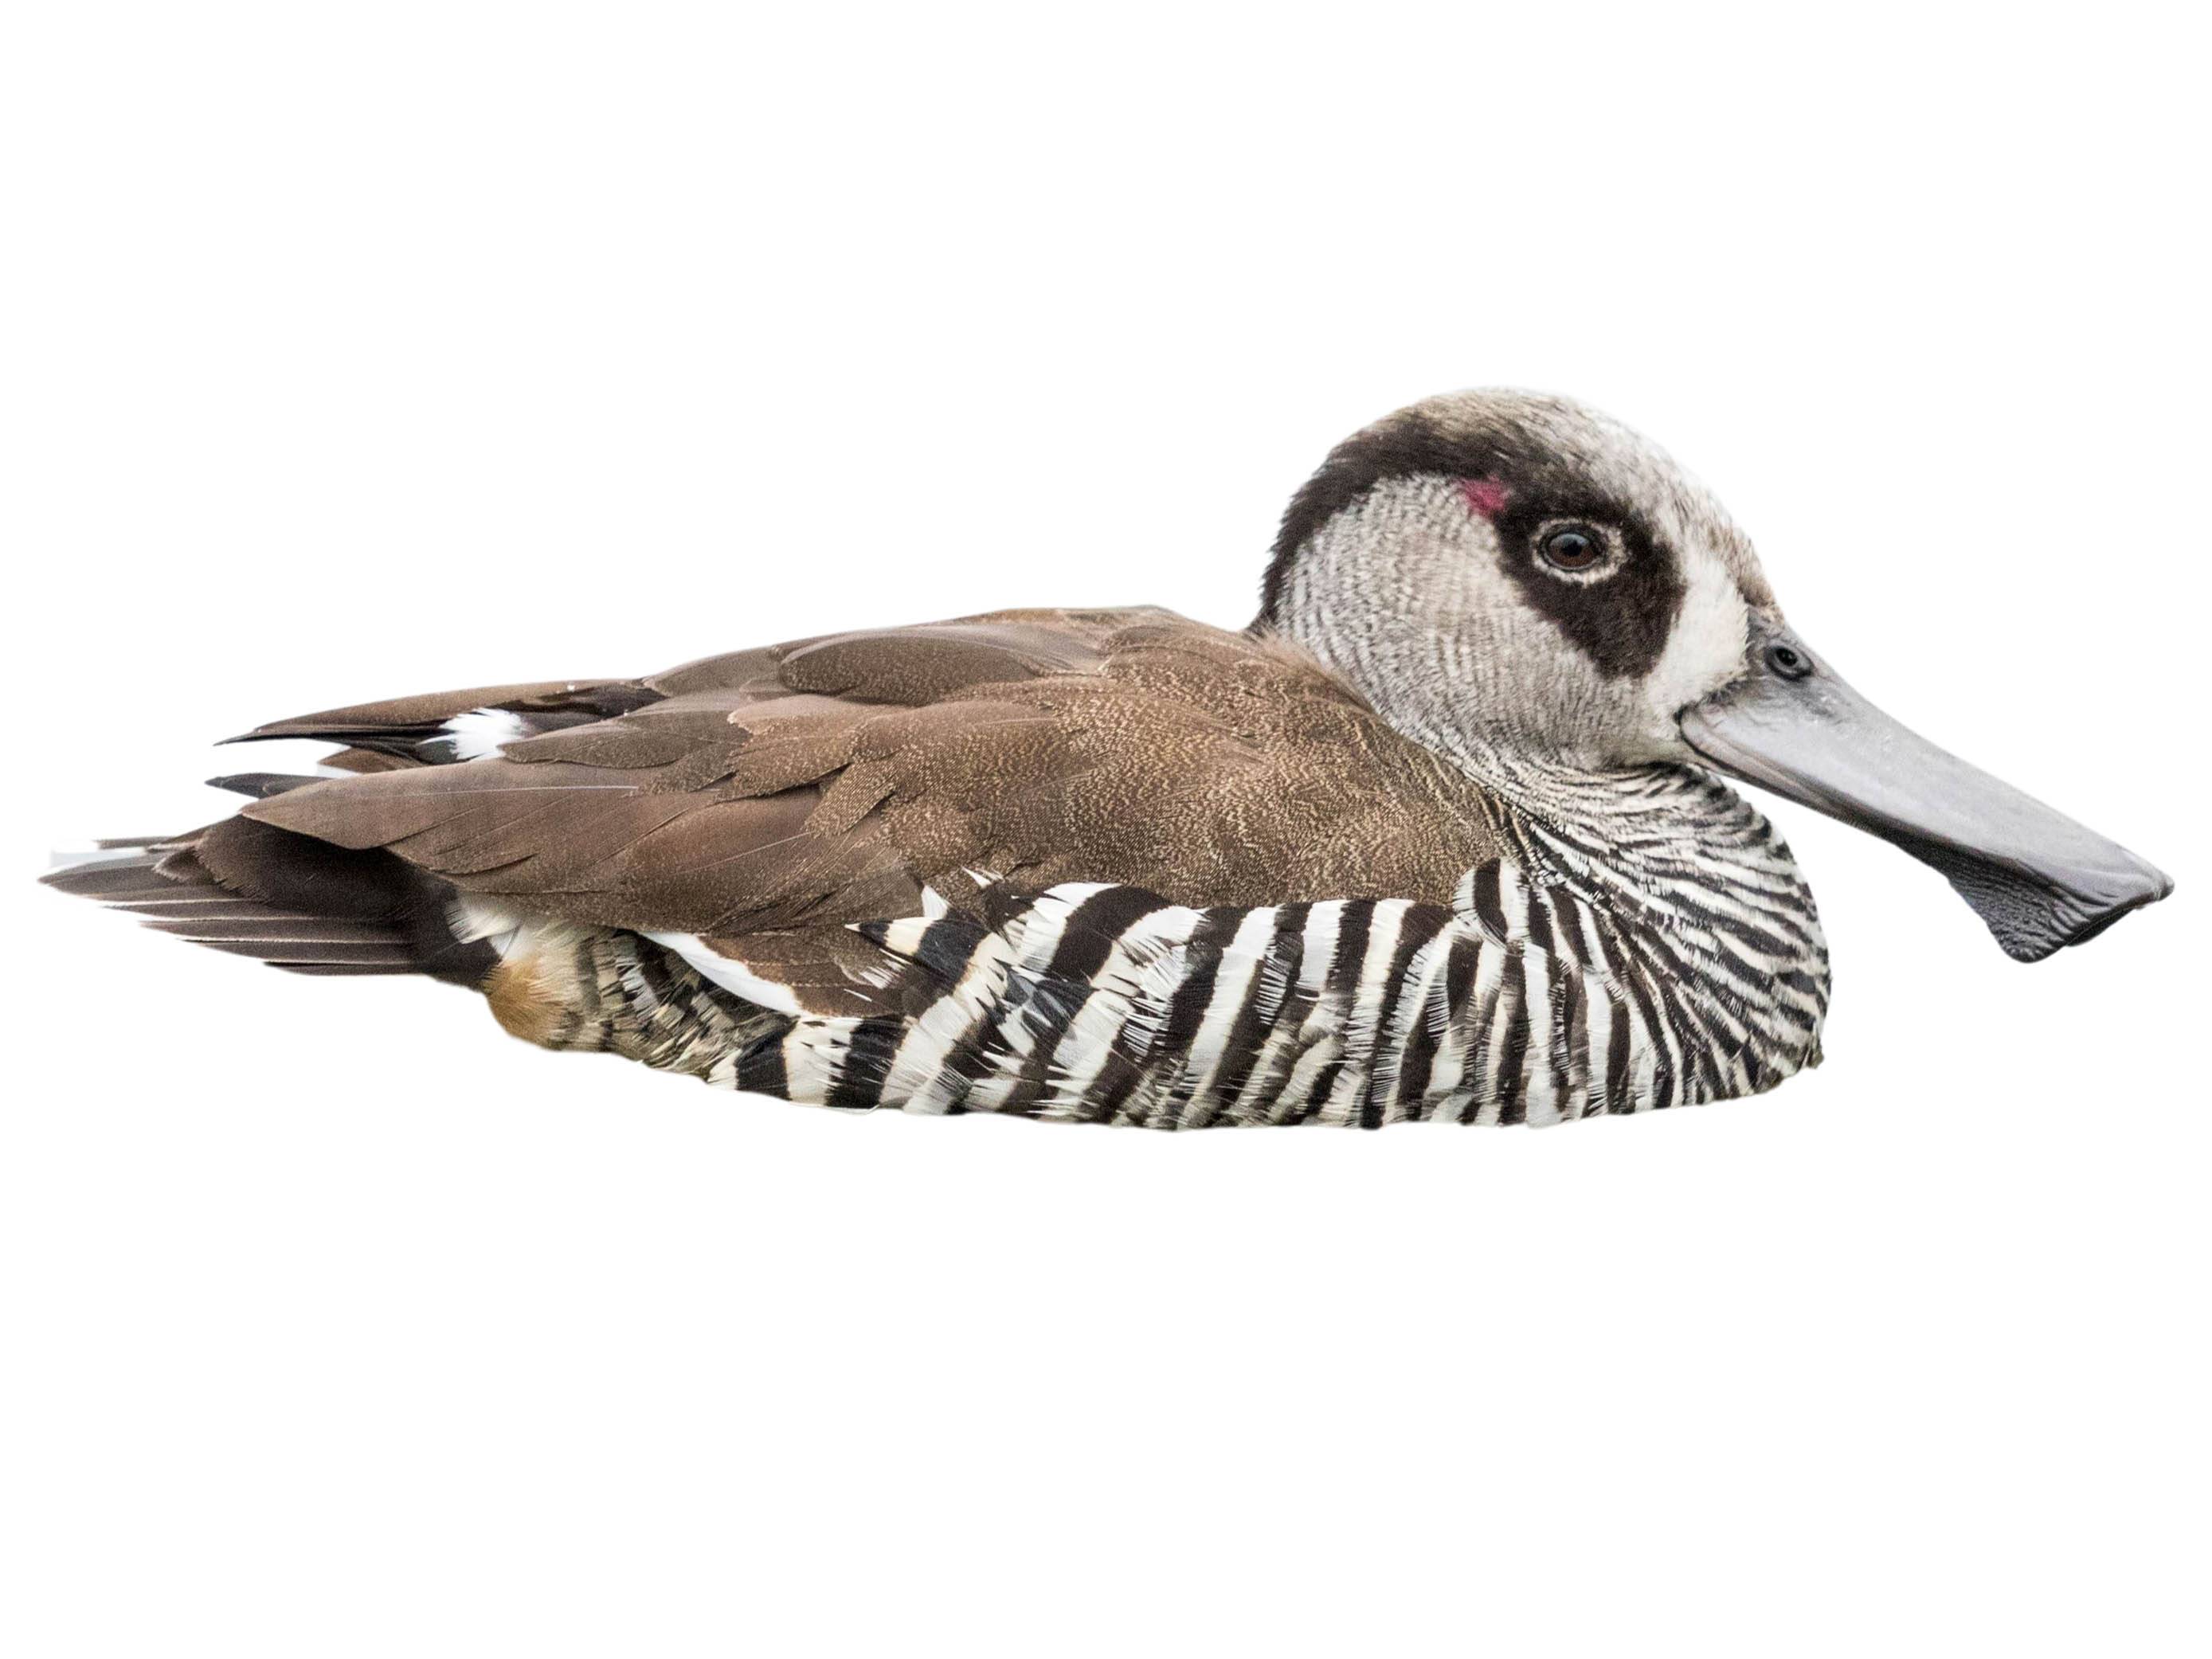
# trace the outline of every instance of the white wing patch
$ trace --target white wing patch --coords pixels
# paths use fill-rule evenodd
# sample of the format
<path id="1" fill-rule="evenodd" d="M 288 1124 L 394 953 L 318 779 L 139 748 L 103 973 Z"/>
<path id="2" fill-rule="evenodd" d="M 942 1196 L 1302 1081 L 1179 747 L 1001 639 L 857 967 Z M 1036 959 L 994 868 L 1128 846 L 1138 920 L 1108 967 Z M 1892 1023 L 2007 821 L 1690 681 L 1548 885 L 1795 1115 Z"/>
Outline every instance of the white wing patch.
<path id="1" fill-rule="evenodd" d="M 458 891 L 447 906 L 447 921 L 458 943 L 466 944 L 483 939 L 504 958 L 511 953 L 517 940 L 532 924 L 531 918 L 493 899 Z"/>
<path id="2" fill-rule="evenodd" d="M 763 978 L 741 963 L 714 951 L 696 934 L 667 932 L 646 932 L 643 936 L 674 952 L 707 979 L 758 1006 L 795 1016 L 803 1013 L 797 999 L 788 986 Z"/>
<path id="3" fill-rule="evenodd" d="M 441 724 L 458 761 L 466 761 L 498 756 L 505 744 L 528 735 L 520 717 L 512 711 L 486 707 L 452 717 Z"/>

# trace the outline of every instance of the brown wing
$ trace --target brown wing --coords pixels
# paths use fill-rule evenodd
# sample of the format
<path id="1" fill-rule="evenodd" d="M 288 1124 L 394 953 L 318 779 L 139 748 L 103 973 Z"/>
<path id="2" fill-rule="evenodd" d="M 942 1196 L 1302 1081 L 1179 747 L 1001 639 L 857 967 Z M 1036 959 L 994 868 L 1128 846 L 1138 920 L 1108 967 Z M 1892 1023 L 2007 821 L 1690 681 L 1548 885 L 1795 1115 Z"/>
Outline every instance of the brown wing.
<path id="1" fill-rule="evenodd" d="M 1394 732 L 1317 664 L 1285 647 L 1154 611 L 1010 611 L 952 623 L 831 636 L 712 659 L 641 681 L 505 688 L 530 716 L 497 757 L 384 771 L 296 788 L 244 808 L 251 817 L 351 848 L 383 848 L 463 887 L 580 923 L 726 936 L 915 914 L 926 884 L 960 902 L 975 871 L 1030 888 L 1075 879 L 1131 884 L 1191 904 L 1255 904 L 1333 896 L 1395 896 L 1447 902 L 1460 872 L 1498 854 L 1485 801 L 1467 781 Z M 359 745 L 413 741 L 453 714 L 502 700 L 474 693 L 345 710 L 266 728 L 254 736 L 330 735 Z"/>

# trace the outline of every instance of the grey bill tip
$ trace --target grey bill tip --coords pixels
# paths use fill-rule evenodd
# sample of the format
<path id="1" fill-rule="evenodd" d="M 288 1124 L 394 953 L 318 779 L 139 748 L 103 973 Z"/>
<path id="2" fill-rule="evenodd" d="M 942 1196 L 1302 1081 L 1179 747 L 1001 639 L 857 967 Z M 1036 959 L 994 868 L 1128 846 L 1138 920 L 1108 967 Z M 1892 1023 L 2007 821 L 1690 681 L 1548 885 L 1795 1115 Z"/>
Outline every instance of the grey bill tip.
<path id="1" fill-rule="evenodd" d="M 1921 738 L 1861 696 L 1785 626 L 1755 623 L 1745 678 L 1681 714 L 1680 727 L 1689 744 L 1715 768 L 1885 838 L 1944 875 L 2010 957 L 2029 963 L 2094 937 L 2124 915 L 2171 894 L 2172 879 L 2139 856 Z"/>

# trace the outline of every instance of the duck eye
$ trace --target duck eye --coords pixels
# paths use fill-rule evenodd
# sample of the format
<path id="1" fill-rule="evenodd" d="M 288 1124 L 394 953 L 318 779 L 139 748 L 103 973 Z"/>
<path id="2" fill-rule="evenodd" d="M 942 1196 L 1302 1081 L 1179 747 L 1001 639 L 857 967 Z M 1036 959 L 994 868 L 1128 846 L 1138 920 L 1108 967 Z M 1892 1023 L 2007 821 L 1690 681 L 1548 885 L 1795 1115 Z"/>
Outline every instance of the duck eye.
<path id="1" fill-rule="evenodd" d="M 1587 571 L 1597 564 L 1604 556 L 1604 546 L 1596 535 L 1585 528 L 1572 526 L 1554 530 L 1544 538 L 1540 548 L 1545 561 L 1558 569 L 1573 572 Z"/>

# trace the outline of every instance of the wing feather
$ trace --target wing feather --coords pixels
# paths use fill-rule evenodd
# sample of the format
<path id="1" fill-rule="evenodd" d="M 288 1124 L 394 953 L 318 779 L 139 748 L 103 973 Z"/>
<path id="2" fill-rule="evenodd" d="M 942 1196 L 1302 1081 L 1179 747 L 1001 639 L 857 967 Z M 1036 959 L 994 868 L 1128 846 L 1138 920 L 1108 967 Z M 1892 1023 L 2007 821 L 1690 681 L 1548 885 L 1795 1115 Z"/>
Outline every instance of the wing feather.
<path id="1" fill-rule="evenodd" d="M 1182 904 L 1267 903 L 1285 896 L 1387 894 L 1446 902 L 1459 872 L 1499 852 L 1472 785 L 1394 733 L 1319 665 L 1279 645 L 1148 611 L 1007 612 L 954 623 L 842 634 L 712 658 L 641 680 L 542 683 L 361 705 L 262 727 L 256 736 L 326 736 L 399 765 L 285 789 L 242 809 L 249 817 L 354 849 L 380 848 L 469 891 L 503 896 L 564 921 L 699 937 L 734 955 L 757 935 L 918 914 L 925 885 L 973 907 L 972 869 L 1030 884 L 1105 880 L 1147 888 Z M 514 715 L 514 733 L 489 757 L 446 763 L 444 723 L 489 710 Z M 833 950 L 820 974 L 826 983 L 843 965 Z"/>

